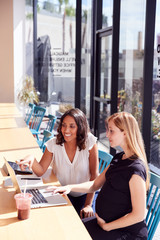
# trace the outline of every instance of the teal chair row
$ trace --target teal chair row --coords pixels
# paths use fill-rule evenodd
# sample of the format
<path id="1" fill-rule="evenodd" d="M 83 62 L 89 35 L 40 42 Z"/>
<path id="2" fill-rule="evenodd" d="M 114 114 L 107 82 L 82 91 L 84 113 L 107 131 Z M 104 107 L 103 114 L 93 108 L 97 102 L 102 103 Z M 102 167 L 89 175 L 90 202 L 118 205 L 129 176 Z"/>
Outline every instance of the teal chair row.
<path id="1" fill-rule="evenodd" d="M 150 187 L 147 196 L 147 211 L 146 220 L 148 232 L 148 240 L 151 240 L 155 238 L 153 238 L 159 223 L 160 223 L 160 176 L 159 176 L 154 173 L 150 172 Z"/>
<path id="2" fill-rule="evenodd" d="M 42 140 L 39 139 L 39 135 L 42 133 L 39 130 L 44 116 L 46 111 L 46 109 L 42 107 L 38 106 L 34 105 L 36 104 L 29 103 L 26 113 L 25 120 L 26 124 L 28 125 L 33 135 L 36 136 L 37 140 L 37 142 L 44 153 L 45 147 L 45 142 L 49 140 L 49 139 L 53 137 L 53 133 L 52 132 L 56 122 L 57 118 L 56 116 L 49 114 L 49 115 L 45 117 L 48 118 L 46 127 L 42 134 L 43 135 Z"/>

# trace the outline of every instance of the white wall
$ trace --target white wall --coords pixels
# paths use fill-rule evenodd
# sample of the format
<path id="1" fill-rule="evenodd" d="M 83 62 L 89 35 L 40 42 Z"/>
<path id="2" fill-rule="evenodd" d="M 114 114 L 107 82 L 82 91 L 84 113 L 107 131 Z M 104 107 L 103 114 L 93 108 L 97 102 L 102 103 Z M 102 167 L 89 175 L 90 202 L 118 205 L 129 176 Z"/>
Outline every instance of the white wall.
<path id="1" fill-rule="evenodd" d="M 13 66 L 13 1 L 11 0 L 7 0 L 3 1 L 0 1 L 0 102 L 4 103 L 5 102 L 14 102 L 14 76 L 13 71 L 14 73 Z"/>
<path id="2" fill-rule="evenodd" d="M 0 3 L 0 36 L 1 34 L 0 41 L 0 102 L 16 102 L 18 88 L 19 88 L 25 72 L 25 14 L 25 0 L 2 0 Z"/>
<path id="3" fill-rule="evenodd" d="M 25 71 L 25 27 L 25 0 L 13 0 L 13 16 L 14 22 L 13 20 L 14 28 L 14 100 L 17 104 L 17 96 L 18 92 L 21 87 L 22 81 L 24 77 Z"/>

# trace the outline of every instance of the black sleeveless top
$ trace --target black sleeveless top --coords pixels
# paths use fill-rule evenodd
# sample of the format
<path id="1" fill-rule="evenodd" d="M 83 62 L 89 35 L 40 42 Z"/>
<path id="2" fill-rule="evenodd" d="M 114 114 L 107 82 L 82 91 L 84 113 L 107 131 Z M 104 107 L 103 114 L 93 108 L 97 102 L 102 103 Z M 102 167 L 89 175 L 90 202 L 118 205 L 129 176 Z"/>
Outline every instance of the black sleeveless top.
<path id="1" fill-rule="evenodd" d="M 103 186 L 97 198 L 96 203 L 96 211 L 99 216 L 107 222 L 115 220 L 123 216 L 132 211 L 131 199 L 129 187 L 129 181 L 133 174 L 136 174 L 142 177 L 143 180 L 146 181 L 146 170 L 144 164 L 142 160 L 138 159 L 133 160 L 127 159 L 122 160 L 122 155 L 123 157 L 124 151 L 115 155 L 105 176 L 106 177 L 106 181 Z M 122 229 L 128 230 L 135 233 L 134 234 L 142 228 L 146 227 L 145 221 L 138 223 Z"/>

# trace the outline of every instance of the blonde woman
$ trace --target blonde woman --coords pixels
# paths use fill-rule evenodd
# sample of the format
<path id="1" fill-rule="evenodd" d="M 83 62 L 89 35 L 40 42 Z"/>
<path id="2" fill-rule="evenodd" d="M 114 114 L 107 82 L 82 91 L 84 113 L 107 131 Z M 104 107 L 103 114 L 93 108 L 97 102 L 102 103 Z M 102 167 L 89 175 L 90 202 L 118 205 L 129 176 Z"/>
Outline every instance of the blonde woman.
<path id="1" fill-rule="evenodd" d="M 142 239 L 147 240 L 147 229 L 145 221 L 146 197 L 146 193 L 149 183 L 147 161 L 142 138 L 136 119 L 129 113 L 125 112 L 115 113 L 106 120 L 107 130 L 106 134 L 112 147 L 120 146 L 123 150 L 115 155 L 109 167 L 102 172 L 95 180 L 76 185 L 69 185 L 55 189 L 51 189 L 55 192 L 69 193 L 70 191 L 79 192 L 93 192 L 101 188 L 101 190 L 96 201 L 96 216 L 85 220 L 84 223 L 92 238 L 95 240 L 103 239 L 108 240 L 119 240 L 123 239 L 128 240 L 135 240 Z"/>

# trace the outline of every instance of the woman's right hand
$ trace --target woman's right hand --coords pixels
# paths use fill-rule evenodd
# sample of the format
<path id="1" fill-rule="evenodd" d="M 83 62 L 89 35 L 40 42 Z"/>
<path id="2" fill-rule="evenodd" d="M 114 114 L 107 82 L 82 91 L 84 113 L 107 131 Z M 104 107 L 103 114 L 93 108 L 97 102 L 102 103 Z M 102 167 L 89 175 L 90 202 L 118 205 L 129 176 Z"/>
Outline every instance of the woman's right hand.
<path id="1" fill-rule="evenodd" d="M 35 159 L 33 155 L 27 155 L 23 160 L 17 161 L 16 162 L 20 167 L 22 171 L 25 171 L 28 166 L 31 171 L 32 167 L 34 160 Z"/>
<path id="2" fill-rule="evenodd" d="M 69 186 L 70 185 L 65 185 L 67 186 L 62 186 L 58 187 L 54 186 L 49 187 L 45 190 L 52 192 L 54 193 L 52 194 L 60 193 L 58 194 L 63 194 L 68 195 L 66 194 L 70 193 L 71 189 Z"/>

